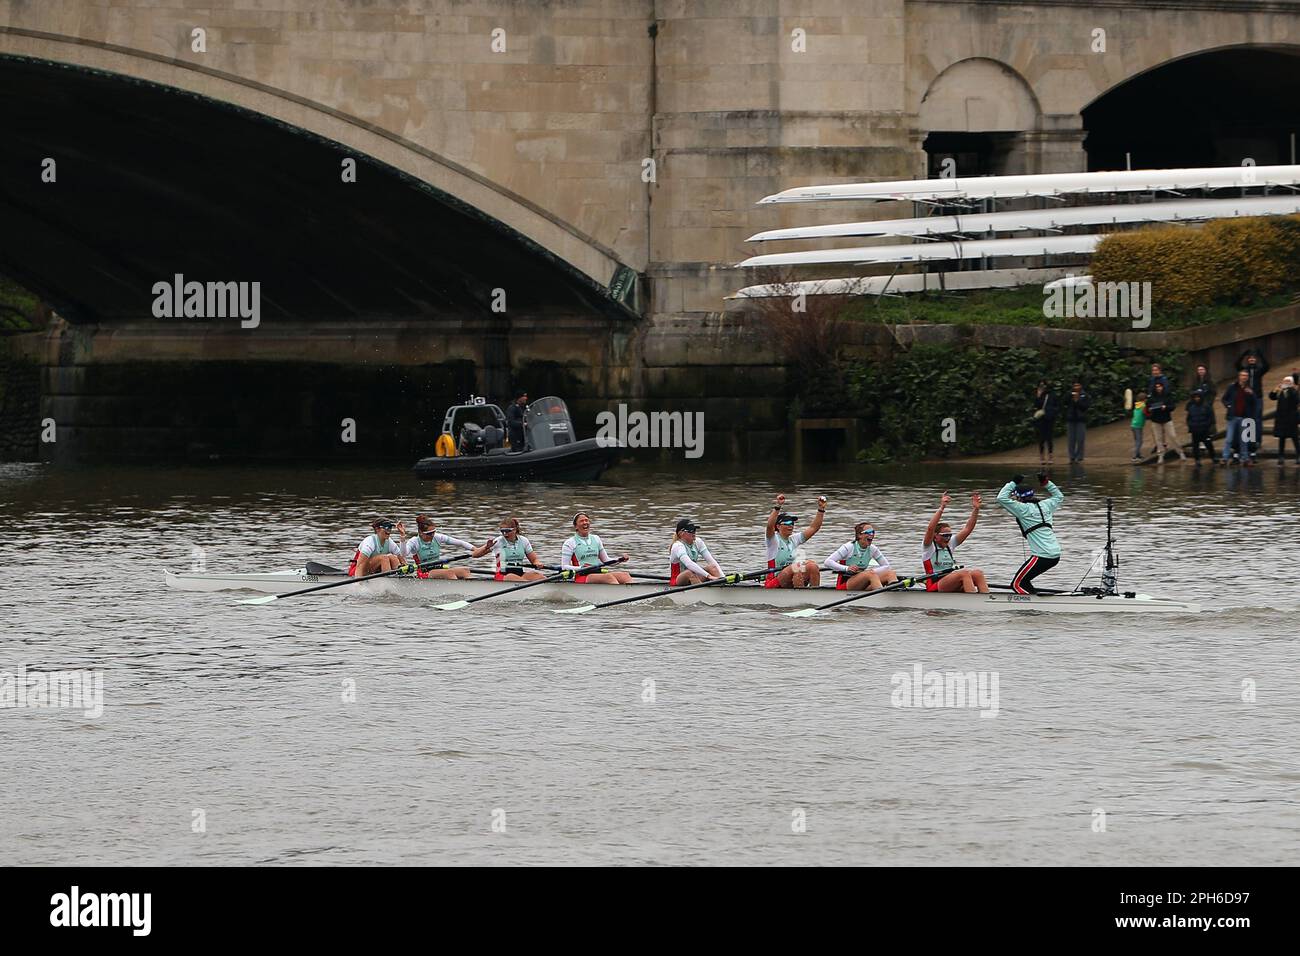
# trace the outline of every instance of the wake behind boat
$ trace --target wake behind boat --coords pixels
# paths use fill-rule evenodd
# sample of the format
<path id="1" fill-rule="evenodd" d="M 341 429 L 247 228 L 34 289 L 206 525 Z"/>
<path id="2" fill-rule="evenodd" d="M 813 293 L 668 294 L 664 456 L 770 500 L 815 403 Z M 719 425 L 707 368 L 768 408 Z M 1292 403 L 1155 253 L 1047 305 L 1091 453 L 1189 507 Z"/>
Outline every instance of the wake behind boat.
<path id="1" fill-rule="evenodd" d="M 1022 594 L 1010 592 L 979 594 L 929 591 L 918 587 L 893 591 L 850 605 L 856 609 L 898 609 L 963 611 L 1026 611 L 1080 613 L 1101 612 L 1200 613 L 1200 604 L 1139 594 L 1110 594 L 1085 592 Z M 442 600 L 497 594 L 499 600 L 599 602 L 612 596 L 610 586 L 559 581 L 543 583 L 514 595 L 509 593 L 514 585 L 489 579 L 438 580 L 396 576 L 379 581 L 361 582 L 346 590 L 370 595 L 395 594 L 423 599 Z M 666 592 L 660 600 L 677 605 L 705 605 L 763 608 L 802 608 L 844 595 L 845 591 L 829 586 L 801 589 L 774 589 L 755 582 Z M 182 590 L 208 592 L 247 590 L 268 594 L 283 594 L 312 585 L 346 580 L 346 572 L 304 568 L 267 573 L 165 572 L 167 586 Z M 664 589 L 660 584 L 631 583 L 618 587 L 617 597 L 643 597 Z"/>

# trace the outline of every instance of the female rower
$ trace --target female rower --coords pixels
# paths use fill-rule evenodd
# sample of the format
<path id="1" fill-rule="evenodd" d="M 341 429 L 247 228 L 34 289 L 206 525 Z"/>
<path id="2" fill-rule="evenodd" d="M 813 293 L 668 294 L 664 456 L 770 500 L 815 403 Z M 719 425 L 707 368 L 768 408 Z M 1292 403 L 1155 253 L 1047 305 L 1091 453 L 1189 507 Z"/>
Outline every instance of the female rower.
<path id="1" fill-rule="evenodd" d="M 520 533 L 520 523 L 516 516 L 502 521 L 499 527 L 499 536 L 493 540 L 491 549 L 496 558 L 496 569 L 494 580 L 501 581 L 506 580 L 513 581 L 536 580 L 544 577 L 540 570 L 525 570 L 529 566 L 534 569 L 542 568 L 537 559 L 532 546 L 528 539 Z"/>
<path id="2" fill-rule="evenodd" d="M 449 545 L 461 549 L 468 549 L 474 558 L 480 557 L 488 552 L 492 544 L 491 540 L 476 549 L 471 543 L 455 537 L 437 532 L 435 522 L 424 513 L 417 516 L 417 535 L 406 542 L 404 552 L 407 560 L 416 565 L 418 577 L 432 579 L 468 579 L 471 575 L 470 569 L 464 567 L 446 568 L 435 568 L 441 557 L 441 545 Z"/>
<path id="3" fill-rule="evenodd" d="M 1030 554 L 1014 576 L 1011 586 L 1016 593 L 1025 594 L 1037 593 L 1031 582 L 1040 574 L 1051 569 L 1060 561 L 1061 549 L 1055 535 L 1051 518 L 1063 500 L 1063 494 L 1044 471 L 1038 474 L 1039 483 L 1050 494 L 1048 499 L 1037 500 L 1033 488 L 1024 486 L 1024 476 L 1017 475 L 1007 482 L 997 496 L 996 502 L 1014 517 L 1027 544 Z"/>
<path id="4" fill-rule="evenodd" d="M 977 493 L 971 496 L 972 511 L 962 530 L 954 535 L 950 524 L 941 520 L 945 509 L 952 499 L 946 492 L 942 496 L 940 505 L 928 524 L 923 541 L 923 566 L 926 574 L 950 571 L 939 579 L 926 581 L 926 590 L 946 592 L 961 591 L 967 593 L 988 593 L 988 588 L 983 571 L 976 568 L 949 570 L 956 567 L 953 549 L 962 544 L 974 530 L 982 503 L 982 497 Z"/>
<path id="5" fill-rule="evenodd" d="M 670 585 L 702 583 L 707 580 L 723 578 L 723 572 L 703 540 L 696 535 L 697 526 L 688 519 L 682 519 L 677 524 L 670 550 Z"/>
<path id="6" fill-rule="evenodd" d="M 770 588 L 798 588 L 819 586 L 820 580 L 819 570 L 815 562 L 810 560 L 795 560 L 796 550 L 814 536 L 821 527 L 824 519 L 826 502 L 826 496 L 819 496 L 817 514 L 805 532 L 793 531 L 798 518 L 783 511 L 786 497 L 779 493 L 767 520 L 765 534 L 769 573 L 763 585 Z"/>
<path id="7" fill-rule="evenodd" d="M 576 533 L 566 540 L 562 548 L 561 565 L 565 567 L 597 567 L 615 562 L 605 550 L 600 538 L 591 532 L 591 518 L 586 512 L 580 512 L 574 516 L 572 523 Z M 622 571 L 580 574 L 573 579 L 578 583 L 631 584 L 630 574 Z M 628 556 L 624 555 L 617 560 L 626 561 Z"/>
<path id="8" fill-rule="evenodd" d="M 870 521 L 859 521 L 854 528 L 854 539 L 843 545 L 827 558 L 823 564 L 826 569 L 837 572 L 837 589 L 858 590 L 874 590 L 888 584 L 895 583 L 898 579 L 887 558 L 874 543 L 875 529 Z"/>
<path id="9" fill-rule="evenodd" d="M 400 522 L 395 525 L 390 519 L 378 518 L 372 522 L 372 532 L 361 541 L 348 567 L 348 575 L 358 577 L 398 569 L 403 565 L 401 541 L 405 536 L 404 524 Z M 391 536 L 395 526 L 400 538 L 395 542 Z"/>

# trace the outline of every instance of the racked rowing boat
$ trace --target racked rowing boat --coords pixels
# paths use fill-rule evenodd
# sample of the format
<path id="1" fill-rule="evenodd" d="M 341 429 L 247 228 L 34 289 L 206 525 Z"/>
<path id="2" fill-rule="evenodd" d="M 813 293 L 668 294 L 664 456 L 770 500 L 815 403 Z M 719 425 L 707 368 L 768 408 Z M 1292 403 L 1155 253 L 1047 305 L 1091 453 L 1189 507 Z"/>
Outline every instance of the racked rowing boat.
<path id="1" fill-rule="evenodd" d="M 1007 592 L 977 594 L 928 592 L 919 587 L 892 591 L 846 605 L 851 608 L 994 611 L 1199 613 L 1200 604 L 1131 593 L 1106 595 L 1082 592 L 1024 595 Z M 804 589 L 769 589 L 755 582 L 667 592 L 660 600 L 680 604 L 797 608 L 820 604 L 851 593 L 828 587 Z M 312 585 L 345 579 L 341 574 L 310 574 L 304 569 L 260 573 L 165 572 L 167 586 L 183 590 L 212 592 L 243 589 L 272 594 L 282 594 Z M 512 590 L 513 584 L 489 579 L 435 580 L 402 576 L 363 582 L 345 589 L 350 593 L 408 595 L 439 600 L 473 597 Z M 523 590 L 519 594 L 502 593 L 499 599 L 513 601 L 574 601 L 596 603 L 612 599 L 646 595 L 664 589 L 663 584 L 600 585 L 554 581 Z"/>

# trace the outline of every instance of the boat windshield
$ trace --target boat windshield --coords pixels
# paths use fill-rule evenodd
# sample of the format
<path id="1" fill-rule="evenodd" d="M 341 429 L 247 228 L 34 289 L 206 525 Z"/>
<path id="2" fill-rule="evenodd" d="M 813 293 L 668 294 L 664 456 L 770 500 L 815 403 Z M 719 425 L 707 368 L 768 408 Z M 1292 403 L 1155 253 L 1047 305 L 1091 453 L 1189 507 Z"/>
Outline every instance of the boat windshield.
<path id="1" fill-rule="evenodd" d="M 573 443 L 576 439 L 567 407 L 562 399 L 552 396 L 538 399 L 529 404 L 525 413 L 525 426 L 527 434 L 527 448 L 532 449 L 543 449 Z"/>

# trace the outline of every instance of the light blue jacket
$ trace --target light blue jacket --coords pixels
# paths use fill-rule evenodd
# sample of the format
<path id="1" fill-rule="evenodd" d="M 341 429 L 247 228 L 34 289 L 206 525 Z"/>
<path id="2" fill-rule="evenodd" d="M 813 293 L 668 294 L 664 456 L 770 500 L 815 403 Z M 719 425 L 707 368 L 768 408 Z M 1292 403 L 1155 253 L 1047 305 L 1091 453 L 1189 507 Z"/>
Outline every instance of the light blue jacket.
<path id="1" fill-rule="evenodd" d="M 1054 513 L 1063 501 L 1064 496 L 1059 487 L 1049 480 L 1046 486 L 1050 498 L 1036 502 L 1020 502 L 1011 497 L 1016 486 L 1014 482 L 1008 481 L 996 497 L 996 502 L 1014 517 L 1022 530 L 1033 527 L 1044 521 L 1050 522 Z M 1058 558 L 1061 554 L 1060 545 L 1051 527 L 1040 527 L 1026 535 L 1028 549 L 1032 554 L 1046 558 Z"/>

